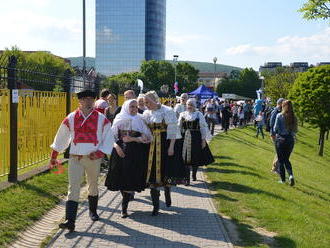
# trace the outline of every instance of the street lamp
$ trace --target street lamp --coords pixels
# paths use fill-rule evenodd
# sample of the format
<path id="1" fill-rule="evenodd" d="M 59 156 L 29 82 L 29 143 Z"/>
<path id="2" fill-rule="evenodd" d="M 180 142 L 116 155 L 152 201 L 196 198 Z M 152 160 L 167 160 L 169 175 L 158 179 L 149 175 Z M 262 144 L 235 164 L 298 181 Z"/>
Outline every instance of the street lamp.
<path id="1" fill-rule="evenodd" d="M 259 89 L 260 95 L 260 99 L 263 99 L 264 93 L 264 81 L 265 77 L 260 75 L 259 74 L 259 78 L 261 81 L 261 88 Z"/>
<path id="2" fill-rule="evenodd" d="M 173 60 L 175 67 L 175 79 L 174 82 L 175 80 L 174 84 L 176 81 L 176 67 L 179 55 L 173 55 Z"/>
<path id="3" fill-rule="evenodd" d="M 85 0 L 83 0 L 83 78 L 84 88 L 85 86 L 85 78 L 86 62 L 86 22 L 85 7 L 86 3 L 85 5 Z"/>
<path id="4" fill-rule="evenodd" d="M 217 57 L 215 57 L 213 58 L 214 66 L 214 85 L 213 89 L 215 89 L 216 83 L 216 67 Z"/>

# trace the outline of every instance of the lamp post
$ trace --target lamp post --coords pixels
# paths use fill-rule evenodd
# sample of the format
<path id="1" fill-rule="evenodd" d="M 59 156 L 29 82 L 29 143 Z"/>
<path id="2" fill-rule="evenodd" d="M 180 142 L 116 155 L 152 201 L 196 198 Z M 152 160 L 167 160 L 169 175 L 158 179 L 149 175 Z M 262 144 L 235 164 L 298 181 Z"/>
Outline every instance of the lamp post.
<path id="1" fill-rule="evenodd" d="M 84 86 L 85 88 L 85 78 L 86 62 L 86 22 L 85 7 L 86 3 L 85 5 L 85 0 L 83 0 L 83 71 L 82 73 Z"/>
<path id="2" fill-rule="evenodd" d="M 215 57 L 213 58 L 214 66 L 214 85 L 213 89 L 215 89 L 216 83 L 216 67 L 217 57 Z"/>
<path id="3" fill-rule="evenodd" d="M 173 55 L 173 60 L 175 67 L 175 79 L 174 82 L 175 80 L 174 84 L 176 81 L 176 67 L 179 55 Z"/>
<path id="4" fill-rule="evenodd" d="M 263 99 L 264 93 L 264 81 L 265 77 L 260 75 L 259 78 L 261 81 L 260 95 L 260 99 Z"/>

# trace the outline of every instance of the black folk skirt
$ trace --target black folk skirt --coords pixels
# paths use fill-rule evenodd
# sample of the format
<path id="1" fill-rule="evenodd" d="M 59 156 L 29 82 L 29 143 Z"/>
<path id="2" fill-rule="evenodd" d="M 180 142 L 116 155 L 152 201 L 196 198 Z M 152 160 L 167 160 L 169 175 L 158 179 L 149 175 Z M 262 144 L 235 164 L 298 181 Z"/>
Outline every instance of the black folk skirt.
<path id="1" fill-rule="evenodd" d="M 179 140 L 176 140 L 174 148 L 174 156 L 168 156 L 168 149 L 171 141 L 167 139 L 167 133 L 162 131 L 160 135 L 161 139 L 160 162 L 160 180 L 161 181 L 157 180 L 157 175 L 156 171 L 159 166 L 157 164 L 156 153 L 157 147 L 156 149 L 157 144 L 154 144 L 154 152 L 152 158 L 148 157 L 152 162 L 148 166 L 151 171 L 149 176 L 147 179 L 147 186 L 164 186 L 169 185 L 184 184 L 186 183 L 185 174 L 185 165 L 184 167 L 181 151 L 179 148 L 180 147 Z M 149 144 L 149 152 L 151 148 L 152 144 Z M 147 155 L 150 156 L 150 153 Z"/>
<path id="2" fill-rule="evenodd" d="M 185 166 L 205 166 L 210 164 L 214 162 L 215 161 L 207 143 L 206 142 L 206 147 L 202 148 L 202 143 L 201 132 L 198 130 L 192 130 L 194 131 L 190 131 L 191 135 L 191 162 L 187 161 L 187 156 L 183 158 Z M 182 152 L 183 149 L 183 145 L 185 134 L 186 133 L 182 133 L 182 138 L 179 143 L 180 143 L 180 148 Z"/>
<path id="3" fill-rule="evenodd" d="M 139 192 L 143 191 L 146 187 L 146 175 L 147 163 L 148 145 L 141 143 L 134 142 L 124 143 L 121 141 L 116 142 L 123 150 L 125 154 L 125 158 L 122 158 L 117 154 L 116 149 L 113 149 L 110 159 L 110 164 L 109 171 L 106 178 L 105 185 L 109 190 L 114 191 L 122 190 L 123 191 L 135 191 Z"/>

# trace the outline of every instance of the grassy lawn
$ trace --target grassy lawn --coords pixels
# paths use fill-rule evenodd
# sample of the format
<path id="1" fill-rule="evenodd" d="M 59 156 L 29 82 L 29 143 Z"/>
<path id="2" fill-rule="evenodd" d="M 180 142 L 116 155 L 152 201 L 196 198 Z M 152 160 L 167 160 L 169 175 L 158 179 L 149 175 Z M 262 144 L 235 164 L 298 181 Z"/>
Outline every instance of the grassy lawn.
<path id="1" fill-rule="evenodd" d="M 59 201 L 61 196 L 67 193 L 67 173 L 62 174 L 44 173 L 43 174 L 36 176 L 29 180 L 20 183 L 5 190 L 0 192 L 0 247 L 3 247 L 7 243 L 11 242 L 17 237 L 19 233 L 41 217 L 44 214 L 55 206 Z"/>
<path id="2" fill-rule="evenodd" d="M 287 184 L 279 184 L 277 176 L 270 172 L 272 162 L 274 155 L 274 148 L 267 133 L 265 139 L 255 137 L 255 131 L 253 127 L 232 130 L 227 134 L 221 133 L 212 140 L 211 148 L 216 159 L 215 163 L 207 168 L 207 175 L 211 183 L 210 187 L 215 191 L 215 198 L 219 212 L 232 218 L 237 227 L 240 239 L 234 245 L 248 247 L 330 247 L 330 143 L 326 140 L 324 157 L 318 157 L 317 152 L 318 131 L 310 128 L 300 128 L 298 133 L 297 142 L 291 157 L 291 161 L 296 182 L 295 186 L 291 187 Z M 277 233 L 270 244 L 264 242 L 264 235 L 258 231 L 259 229 Z"/>

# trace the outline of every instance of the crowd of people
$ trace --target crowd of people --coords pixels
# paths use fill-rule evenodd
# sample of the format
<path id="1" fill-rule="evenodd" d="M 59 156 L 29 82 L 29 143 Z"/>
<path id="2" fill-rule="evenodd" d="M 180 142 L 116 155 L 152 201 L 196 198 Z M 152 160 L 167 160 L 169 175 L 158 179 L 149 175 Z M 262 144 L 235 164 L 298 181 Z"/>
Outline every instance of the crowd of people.
<path id="1" fill-rule="evenodd" d="M 105 88 L 101 92 L 99 100 L 95 101 L 96 95 L 92 90 L 84 90 L 78 93 L 79 108 L 67 116 L 62 122 L 51 146 L 52 150 L 50 163 L 54 166 L 58 163 L 57 155 L 69 147 L 69 184 L 65 221 L 58 226 L 71 232 L 75 231 L 75 224 L 77 213 L 81 179 L 85 172 L 87 178 L 88 190 L 89 212 L 92 221 L 96 221 L 100 218 L 97 213 L 98 199 L 98 179 L 101 161 L 105 156 L 110 155 L 109 168 L 105 182 L 105 186 L 112 191 L 120 191 L 122 195 L 122 218 L 128 217 L 128 209 L 129 201 L 134 199 L 134 193 L 149 189 L 153 206 L 152 215 L 156 216 L 159 212 L 159 205 L 160 189 L 164 189 L 166 207 L 172 206 L 171 195 L 171 187 L 182 184 L 188 186 L 190 185 L 190 176 L 195 182 L 198 167 L 213 163 L 214 159 L 206 141 L 210 134 L 204 115 L 197 108 L 197 103 L 195 99 L 184 99 L 176 109 L 160 104 L 160 99 L 155 91 L 150 91 L 136 98 L 135 91 L 127 90 L 124 94 L 125 101 L 122 106 L 116 106 L 116 96 Z"/>
<path id="2" fill-rule="evenodd" d="M 161 104 L 160 99 L 155 91 L 150 91 L 137 97 L 132 89 L 124 93 L 124 102 L 122 106 L 117 106 L 117 97 L 105 88 L 100 94 L 100 98 L 95 102 L 96 94 L 90 90 L 84 90 L 78 93 L 79 108 L 67 116 L 62 122 L 51 146 L 52 150 L 50 163 L 54 166 L 58 163 L 57 157 L 59 153 L 70 147 L 69 167 L 68 171 L 69 183 L 65 222 L 60 224 L 60 228 L 67 229 L 71 232 L 75 229 L 81 179 L 85 172 L 87 177 L 89 209 L 91 221 L 96 221 L 100 218 L 97 213 L 98 199 L 98 179 L 101 161 L 106 157 L 110 155 L 108 173 L 104 184 L 110 191 L 120 191 L 122 195 L 122 218 L 128 217 L 128 206 L 130 201 L 134 199 L 135 192 L 140 192 L 149 188 L 153 207 L 152 216 L 158 216 L 160 191 L 163 187 L 167 207 L 171 207 L 171 187 L 182 184 L 189 187 L 191 178 L 195 182 L 198 167 L 213 163 L 214 159 L 206 141 L 214 134 L 214 126 L 219 123 L 226 134 L 230 127 L 243 127 L 249 123 L 255 122 L 257 129 L 256 137 L 261 134 L 264 139 L 263 126 L 268 124 L 272 138 L 275 143 L 276 152 L 273 171 L 280 174 L 281 182 L 285 182 L 285 168 L 289 175 L 290 185 L 294 185 L 293 173 L 289 158 L 293 148 L 297 122 L 293 112 L 291 102 L 279 99 L 277 108 L 271 109 L 263 100 L 251 101 L 222 101 L 218 99 L 209 99 L 204 102 L 195 97 L 190 97 L 185 93 L 180 96 L 179 101 L 175 106 L 168 106 Z"/>

